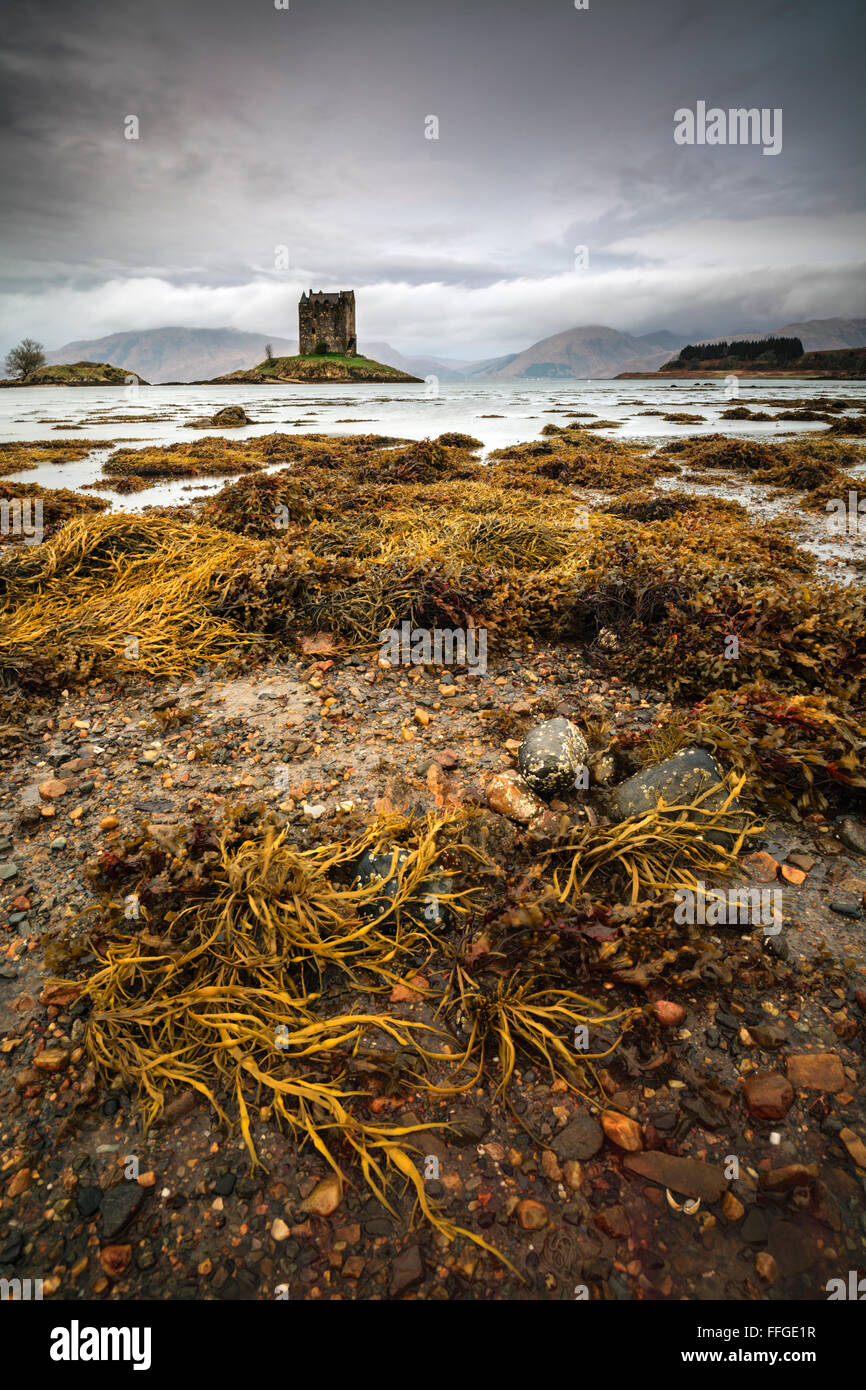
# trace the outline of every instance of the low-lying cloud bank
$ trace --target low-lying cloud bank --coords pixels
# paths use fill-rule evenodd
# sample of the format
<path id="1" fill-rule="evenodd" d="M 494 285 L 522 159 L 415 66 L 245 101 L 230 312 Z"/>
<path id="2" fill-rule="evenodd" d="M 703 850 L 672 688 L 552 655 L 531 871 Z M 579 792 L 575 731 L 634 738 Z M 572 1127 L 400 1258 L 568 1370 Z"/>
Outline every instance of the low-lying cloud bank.
<path id="1" fill-rule="evenodd" d="M 677 332 L 711 334 L 772 327 L 806 318 L 862 315 L 866 310 L 864 259 L 853 246 L 840 245 L 818 265 L 808 263 L 806 237 L 775 231 L 776 257 L 753 255 L 733 244 L 729 264 L 707 264 L 708 252 L 699 235 L 683 242 L 665 264 L 659 245 L 632 242 L 626 250 L 642 263 L 599 270 L 590 266 L 539 277 L 501 278 L 482 286 L 442 280 L 425 283 L 379 280 L 366 283 L 320 285 L 314 273 L 260 274 L 235 284 L 177 283 L 163 275 L 112 278 L 83 288 L 54 286 L 41 292 L 21 291 L 6 296 L 0 309 L 0 351 L 26 334 L 53 348 L 68 340 L 165 326 L 228 327 L 292 337 L 297 333 L 297 299 L 306 288 L 355 288 L 357 297 L 359 334 L 367 340 L 387 340 L 404 351 L 475 357 L 516 351 L 541 338 L 576 325 L 602 323 L 637 334 L 667 327 Z"/>

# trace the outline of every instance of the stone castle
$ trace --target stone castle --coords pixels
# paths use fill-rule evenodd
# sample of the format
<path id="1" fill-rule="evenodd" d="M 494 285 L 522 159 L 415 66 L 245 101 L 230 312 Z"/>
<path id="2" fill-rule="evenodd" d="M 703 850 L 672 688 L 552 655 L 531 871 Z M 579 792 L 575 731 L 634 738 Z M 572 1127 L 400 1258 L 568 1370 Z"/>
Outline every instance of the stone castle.
<path id="1" fill-rule="evenodd" d="M 313 292 L 311 288 L 308 294 L 303 294 L 299 303 L 299 349 L 301 355 L 312 355 L 326 348 L 328 352 L 350 357 L 358 355 L 355 322 L 355 297 L 353 291 L 327 292 Z"/>

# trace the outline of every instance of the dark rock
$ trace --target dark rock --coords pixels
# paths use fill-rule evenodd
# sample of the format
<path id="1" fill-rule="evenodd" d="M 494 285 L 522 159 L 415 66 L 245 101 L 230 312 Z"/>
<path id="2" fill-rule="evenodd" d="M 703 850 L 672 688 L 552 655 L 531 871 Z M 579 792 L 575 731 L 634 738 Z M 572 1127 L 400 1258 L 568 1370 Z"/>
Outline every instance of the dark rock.
<path id="1" fill-rule="evenodd" d="M 767 1243 L 767 1249 L 776 1261 L 780 1275 L 784 1277 L 800 1274 L 810 1267 L 818 1258 L 820 1253 L 813 1240 L 806 1232 L 789 1222 L 779 1221 L 771 1229 Z"/>
<path id="2" fill-rule="evenodd" d="M 673 1110 L 659 1112 L 653 1115 L 652 1122 L 656 1129 L 664 1133 L 670 1132 L 675 1128 L 679 1118 L 678 1112 Z"/>
<path id="3" fill-rule="evenodd" d="M 236 1182 L 236 1176 L 230 1172 L 217 1178 L 214 1185 L 214 1194 L 220 1196 L 229 1196 L 233 1193 Z"/>
<path id="4" fill-rule="evenodd" d="M 587 1161 L 599 1152 L 603 1144 L 604 1136 L 600 1124 L 588 1114 L 580 1114 L 551 1140 L 551 1146 L 560 1160 L 572 1160 Z"/>
<path id="5" fill-rule="evenodd" d="M 14 1265 L 20 1257 L 23 1250 L 24 1242 L 23 1232 L 15 1231 L 0 1249 L 0 1265 Z"/>
<path id="6" fill-rule="evenodd" d="M 389 1297 L 398 1298 L 422 1282 L 425 1275 L 424 1263 L 419 1245 L 411 1245 L 392 1261 Z"/>
<path id="7" fill-rule="evenodd" d="M 862 915 L 860 907 L 855 903 L 839 899 L 834 899 L 829 904 L 830 910 L 840 915 L 853 919 L 860 919 Z"/>
<path id="8" fill-rule="evenodd" d="M 866 826 L 851 818 L 845 817 L 836 827 L 836 832 L 839 839 L 849 848 L 859 855 L 866 857 Z"/>
<path id="9" fill-rule="evenodd" d="M 124 1182 L 110 1189 L 103 1195 L 101 1207 L 103 1238 L 108 1241 L 114 1239 L 124 1228 L 140 1207 L 145 1195 L 145 1190 L 133 1182 Z"/>
<path id="10" fill-rule="evenodd" d="M 750 1024 L 748 1030 L 755 1043 L 764 1050 L 774 1050 L 784 1045 L 787 1040 L 787 1032 L 782 1026 L 770 1024 L 760 1024 L 754 1025 Z"/>
<path id="11" fill-rule="evenodd" d="M 847 1170 L 836 1167 L 828 1167 L 823 1170 L 822 1177 L 825 1184 L 840 1206 L 853 1208 L 862 1204 L 864 1189 Z"/>
<path id="12" fill-rule="evenodd" d="M 661 1151 L 626 1153 L 622 1165 L 631 1172 L 642 1178 L 656 1183 L 682 1195 L 693 1198 L 699 1197 L 708 1203 L 716 1202 L 729 1186 L 721 1168 L 695 1159 L 666 1154 Z"/>
<path id="13" fill-rule="evenodd" d="M 459 1112 L 452 1117 L 449 1123 L 453 1127 L 446 1131 L 446 1137 L 449 1142 L 461 1147 L 480 1143 L 489 1128 L 489 1120 L 481 1111 L 472 1109 Z"/>
<path id="14" fill-rule="evenodd" d="M 703 748 L 685 748 L 660 764 L 642 770 L 613 790 L 609 808 L 613 818 L 618 821 L 651 810 L 661 797 L 669 805 L 692 804 L 712 787 L 718 788 L 701 802 L 702 809 L 709 811 L 719 810 L 729 795 L 724 785 L 724 772 L 714 757 Z M 725 847 L 732 847 L 735 841 L 731 835 L 718 831 L 704 831 L 707 840 Z M 730 808 L 732 813 L 739 811 L 739 802 L 733 801 Z"/>
<path id="15" fill-rule="evenodd" d="M 225 407 L 218 411 L 212 416 L 211 423 L 217 427 L 235 427 L 251 423 L 243 408 L 237 405 Z"/>
<path id="16" fill-rule="evenodd" d="M 744 1242 L 754 1244 L 762 1244 L 766 1241 L 769 1228 L 765 1214 L 756 1207 L 752 1207 L 748 1212 L 741 1228 L 741 1234 Z"/>
<path id="17" fill-rule="evenodd" d="M 780 959 L 787 960 L 790 956 L 790 949 L 785 935 L 780 933 L 776 935 L 762 935 L 762 947 L 767 953 L 775 956 Z"/>
<path id="18" fill-rule="evenodd" d="M 156 1120 L 156 1124 L 162 1126 L 170 1126 L 192 1111 L 197 1106 L 197 1093 L 192 1090 L 187 1090 L 176 1095 L 165 1105 L 163 1110 Z"/>
<path id="19" fill-rule="evenodd" d="M 547 799 L 557 795 L 567 794 L 575 790 L 579 772 L 585 767 L 588 751 L 586 740 L 578 728 L 568 719 L 558 717 L 544 722 L 527 731 L 518 750 L 518 769 L 525 782 L 533 792 Z"/>
<path id="20" fill-rule="evenodd" d="M 818 1176 L 819 1169 L 817 1164 L 792 1163 L 762 1173 L 760 1177 L 760 1185 L 762 1190 L 772 1193 L 786 1192 L 796 1187 L 802 1186 L 809 1187 Z"/>
<path id="21" fill-rule="evenodd" d="M 387 910 L 393 905 L 400 888 L 400 870 L 410 857 L 408 851 L 399 849 L 395 853 L 372 854 L 368 851 L 362 855 L 355 866 L 356 886 L 366 887 L 378 880 L 382 883 L 381 894 L 359 906 L 359 914 L 366 921 L 381 918 L 381 924 L 386 924 L 393 915 Z M 441 898 L 454 891 L 454 880 L 441 872 L 437 866 L 433 866 L 428 877 L 419 884 L 412 897 L 403 903 L 399 910 L 401 914 L 423 926 L 432 928 L 449 926 L 453 919 L 453 914 Z"/>
<path id="22" fill-rule="evenodd" d="M 100 1208 L 103 1196 L 102 1190 L 94 1186 L 82 1186 L 76 1191 L 75 1200 L 79 1213 L 85 1219 L 90 1219 Z"/>
<path id="23" fill-rule="evenodd" d="M 835 1231 L 842 1230 L 842 1219 L 838 1204 L 826 1184 L 819 1179 L 813 1183 L 811 1198 L 811 1214 L 816 1221 Z"/>

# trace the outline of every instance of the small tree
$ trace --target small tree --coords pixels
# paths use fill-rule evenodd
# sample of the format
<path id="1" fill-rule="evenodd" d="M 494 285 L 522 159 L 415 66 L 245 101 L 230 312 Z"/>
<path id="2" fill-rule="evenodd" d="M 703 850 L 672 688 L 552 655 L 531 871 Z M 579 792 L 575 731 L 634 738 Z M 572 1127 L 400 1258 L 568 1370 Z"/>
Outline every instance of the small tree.
<path id="1" fill-rule="evenodd" d="M 272 346 L 269 342 L 265 347 L 266 360 L 270 361 L 274 360 L 274 356 Z"/>
<path id="2" fill-rule="evenodd" d="M 24 378 L 31 372 L 45 363 L 43 345 L 29 338 L 24 338 L 15 348 L 11 349 L 5 360 L 5 368 L 10 376 Z"/>

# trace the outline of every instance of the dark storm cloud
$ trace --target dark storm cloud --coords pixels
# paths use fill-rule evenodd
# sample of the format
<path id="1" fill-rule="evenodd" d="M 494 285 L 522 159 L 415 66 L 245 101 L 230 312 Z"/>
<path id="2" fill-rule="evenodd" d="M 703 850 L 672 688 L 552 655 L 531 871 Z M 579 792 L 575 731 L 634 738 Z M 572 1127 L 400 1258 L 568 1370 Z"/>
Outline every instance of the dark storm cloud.
<path id="1" fill-rule="evenodd" d="M 295 0 L 282 12 L 269 0 L 120 0 L 63 4 L 8 5 L 0 73 L 4 242 L 0 346 L 28 331 L 48 342 L 161 323 L 222 324 L 291 334 L 301 285 L 356 286 L 367 338 L 391 337 L 406 347 L 499 352 L 575 323 L 601 321 L 639 331 L 660 325 L 721 331 L 812 315 L 863 312 L 862 4 L 745 0 L 707 7 L 688 0 L 592 0 L 584 12 L 567 0 L 442 0 Z M 721 107 L 783 108 L 783 153 L 766 158 L 757 147 L 677 147 L 673 140 L 673 111 L 700 101 Z M 127 115 L 140 119 L 140 140 L 122 138 Z M 440 119 L 439 140 L 423 138 L 427 115 Z M 588 246 L 589 268 L 575 271 L 574 247 Z M 275 247 L 289 247 L 289 270 L 276 270 Z"/>

